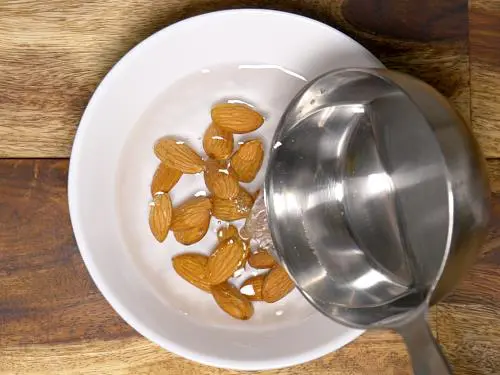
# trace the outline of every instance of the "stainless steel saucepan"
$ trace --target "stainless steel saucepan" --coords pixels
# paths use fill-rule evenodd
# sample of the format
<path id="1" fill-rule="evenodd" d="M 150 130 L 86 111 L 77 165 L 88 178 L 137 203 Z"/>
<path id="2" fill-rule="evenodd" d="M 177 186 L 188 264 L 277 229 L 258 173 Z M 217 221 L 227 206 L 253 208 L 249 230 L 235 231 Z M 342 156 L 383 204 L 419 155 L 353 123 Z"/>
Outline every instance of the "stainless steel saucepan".
<path id="1" fill-rule="evenodd" d="M 426 323 L 425 315 L 431 301 L 437 301 L 449 292 L 473 261 L 485 234 L 489 210 L 489 189 L 482 155 L 470 130 L 460 117 L 437 91 L 415 78 L 388 70 L 366 69 L 344 69 L 325 74 L 307 85 L 289 106 L 275 134 L 265 182 L 265 210 L 277 258 L 288 271 L 305 297 L 318 309 L 336 321 L 355 328 L 391 328 L 399 331 L 407 342 L 415 374 L 446 374 L 451 372 Z"/>

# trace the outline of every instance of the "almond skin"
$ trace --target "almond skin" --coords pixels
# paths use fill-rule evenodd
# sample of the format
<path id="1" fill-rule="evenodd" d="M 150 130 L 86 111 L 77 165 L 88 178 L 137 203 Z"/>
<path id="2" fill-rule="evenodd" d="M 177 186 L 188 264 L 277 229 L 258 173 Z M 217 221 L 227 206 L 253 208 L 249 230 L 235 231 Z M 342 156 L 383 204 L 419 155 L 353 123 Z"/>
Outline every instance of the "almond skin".
<path id="1" fill-rule="evenodd" d="M 235 175 L 227 167 L 225 163 L 214 160 L 208 160 L 206 164 L 206 169 L 204 173 L 204 179 L 208 190 L 215 196 L 224 199 L 231 199 L 236 197 L 240 190 L 238 181 Z"/>
<path id="2" fill-rule="evenodd" d="M 276 264 L 275 259 L 266 251 L 261 249 L 256 252 L 250 255 L 250 256 L 248 260 L 248 264 L 252 267 L 258 269 L 266 269 L 271 268 Z"/>
<path id="3" fill-rule="evenodd" d="M 166 238 L 171 225 L 172 217 L 172 204 L 169 195 L 165 193 L 157 193 L 153 198 L 153 200 L 150 205 L 149 221 L 150 229 L 155 238 L 160 242 L 163 242 Z"/>
<path id="4" fill-rule="evenodd" d="M 237 237 L 239 236 L 238 229 L 233 225 L 231 224 L 226 227 L 222 227 L 217 230 L 217 238 L 219 242 L 226 240 L 231 237 Z"/>
<path id="5" fill-rule="evenodd" d="M 262 288 L 262 298 L 265 302 L 272 303 L 276 302 L 284 297 L 293 290 L 295 286 L 285 269 L 278 265 L 275 265 L 271 271 L 266 275 Z"/>
<path id="6" fill-rule="evenodd" d="M 176 184 L 179 180 L 182 175 L 182 172 L 176 169 L 170 168 L 161 162 L 154 174 L 151 185 L 151 194 L 153 197 L 156 193 L 161 192 L 168 193 Z"/>
<path id="7" fill-rule="evenodd" d="M 208 280 L 212 285 L 216 285 L 228 280 L 243 263 L 247 254 L 246 255 L 245 247 L 242 241 L 235 237 L 232 237 L 220 243 L 209 257 L 207 265 L 208 271 Z"/>
<path id="8" fill-rule="evenodd" d="M 189 229 L 185 231 L 175 231 L 174 234 L 175 237 L 178 242 L 185 245 L 191 245 L 200 241 L 206 234 L 208 230 L 210 222 L 210 218 L 211 217 L 207 216 L 205 221 L 202 226 Z"/>
<path id="9" fill-rule="evenodd" d="M 189 199 L 173 210 L 171 229 L 175 232 L 180 232 L 195 228 L 202 227 L 210 217 L 210 211 L 212 207 L 212 204 L 209 198 L 205 197 L 194 197 Z"/>
<path id="10" fill-rule="evenodd" d="M 246 218 L 249 214 L 253 204 L 253 198 L 247 191 L 240 187 L 240 191 L 236 197 L 232 199 L 224 199 L 216 197 L 217 196 L 212 197 L 212 212 L 215 217 L 221 220 L 228 221 L 232 221 L 241 219 Z"/>
<path id="11" fill-rule="evenodd" d="M 170 138 L 163 138 L 156 142 L 154 149 L 156 156 L 167 166 L 178 170 L 187 174 L 192 174 L 201 172 L 204 168 L 204 162 L 198 154 L 186 144 L 182 141 L 175 140 Z"/>
<path id="12" fill-rule="evenodd" d="M 212 287 L 211 290 L 214 299 L 221 309 L 234 318 L 242 320 L 247 320 L 251 318 L 254 312 L 254 309 L 252 304 L 237 288 L 226 282 Z"/>
<path id="13" fill-rule="evenodd" d="M 231 158 L 231 167 L 238 179 L 243 182 L 247 183 L 253 181 L 258 172 L 261 168 L 264 156 L 264 148 L 260 140 L 251 140 L 242 144 L 240 147 Z"/>
<path id="14" fill-rule="evenodd" d="M 190 283 L 202 290 L 210 292 L 210 285 L 207 278 L 207 267 L 208 257 L 200 254 L 187 253 L 189 254 L 182 254 L 175 256 L 172 260 L 173 267 L 177 274 Z"/>
<path id="15" fill-rule="evenodd" d="M 219 127 L 232 133 L 240 134 L 252 132 L 259 128 L 264 123 L 264 118 L 256 111 L 249 106 L 244 104 L 234 103 L 222 103 L 214 106 L 211 111 L 212 121 Z"/>
<path id="16" fill-rule="evenodd" d="M 207 155 L 211 158 L 217 160 L 224 160 L 228 159 L 231 155 L 233 151 L 234 143 L 233 134 L 219 127 L 212 123 L 205 132 L 203 140 L 203 147 Z"/>
<path id="17" fill-rule="evenodd" d="M 251 277 L 244 282 L 240 288 L 240 292 L 244 295 L 251 301 L 262 301 L 262 289 L 263 285 L 266 275 L 260 275 L 258 276 Z"/>

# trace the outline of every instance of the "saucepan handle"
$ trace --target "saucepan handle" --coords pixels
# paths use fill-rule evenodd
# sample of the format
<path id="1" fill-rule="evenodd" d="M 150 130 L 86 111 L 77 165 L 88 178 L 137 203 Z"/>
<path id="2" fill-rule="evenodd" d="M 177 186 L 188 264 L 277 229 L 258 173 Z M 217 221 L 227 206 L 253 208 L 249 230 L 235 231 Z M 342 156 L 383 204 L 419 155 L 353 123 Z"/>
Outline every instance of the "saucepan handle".
<path id="1" fill-rule="evenodd" d="M 452 370 L 440 347 L 434 338 L 426 319 L 425 313 L 421 313 L 418 317 L 396 329 L 404 339 L 409 352 L 412 363 L 413 371 L 415 375 L 452 375 Z"/>

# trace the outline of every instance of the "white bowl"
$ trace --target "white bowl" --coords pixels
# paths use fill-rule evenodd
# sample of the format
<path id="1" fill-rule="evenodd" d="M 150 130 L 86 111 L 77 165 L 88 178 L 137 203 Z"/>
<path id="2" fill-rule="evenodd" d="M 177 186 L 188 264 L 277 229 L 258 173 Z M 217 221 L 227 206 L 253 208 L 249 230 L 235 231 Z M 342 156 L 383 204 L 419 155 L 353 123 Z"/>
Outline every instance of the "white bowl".
<path id="1" fill-rule="evenodd" d="M 201 153 L 201 137 L 210 120 L 209 110 L 213 103 L 223 99 L 239 99 L 254 103 L 266 116 L 266 122 L 257 135 L 268 144 L 280 117 L 289 102 L 306 81 L 334 68 L 349 67 L 381 67 L 380 62 L 361 46 L 340 32 L 316 21 L 288 13 L 260 10 L 230 10 L 202 15 L 175 24 L 151 36 L 128 53 L 107 75 L 94 94 L 82 118 L 73 148 L 69 178 L 69 201 L 72 224 L 81 253 L 89 272 L 104 296 L 121 316 L 141 334 L 168 350 L 198 362 L 219 367 L 246 370 L 272 369 L 302 363 L 336 350 L 359 336 L 362 332 L 338 325 L 316 311 L 296 291 L 276 304 L 257 303 L 254 317 L 249 321 L 236 321 L 222 312 L 209 295 L 192 287 L 174 273 L 170 259 L 177 253 L 186 251 L 209 252 L 215 244 L 215 229 L 219 224 L 214 220 L 208 235 L 200 243 L 187 247 L 178 244 L 171 234 L 163 245 L 155 241 L 148 228 L 149 183 L 158 163 L 152 149 L 155 140 L 168 134 L 185 139 Z M 186 174 L 172 192 L 174 204 L 205 187 L 201 176 Z M 262 171 L 250 188 L 257 188 L 262 181 Z"/>

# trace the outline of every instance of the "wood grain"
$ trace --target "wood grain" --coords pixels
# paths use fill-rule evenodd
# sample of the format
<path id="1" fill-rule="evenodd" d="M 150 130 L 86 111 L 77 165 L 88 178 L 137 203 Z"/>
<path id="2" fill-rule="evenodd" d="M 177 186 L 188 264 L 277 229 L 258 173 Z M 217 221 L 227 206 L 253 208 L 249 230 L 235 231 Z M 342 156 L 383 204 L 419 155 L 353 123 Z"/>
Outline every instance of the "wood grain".
<path id="1" fill-rule="evenodd" d="M 470 21 L 470 39 L 471 87 L 471 103 L 473 119 L 473 126 L 486 157 L 500 157 L 500 107 L 498 100 L 500 93 L 500 64 L 500 51 L 498 47 L 500 43 L 500 1 L 474 0 L 471 2 Z"/>
<path id="2" fill-rule="evenodd" d="M 177 0 L 158 1 L 152 0 L 103 1 L 35 0 L 7 0 L 0 3 L 0 157 L 68 157 L 79 119 L 90 96 L 107 71 L 133 46 L 151 34 L 181 19 L 210 11 L 233 8 L 269 8 L 299 13 L 335 26 L 355 38 L 378 56 L 389 67 L 414 74 L 433 85 L 450 98 L 466 119 L 470 113 L 469 71 L 467 49 L 467 0 L 427 0 L 415 2 L 396 0 Z M 489 138 L 482 137 L 486 144 Z"/>
<path id="3" fill-rule="evenodd" d="M 500 373 L 500 311 L 500 252 L 497 244 L 494 249 L 490 249 L 480 261 L 469 273 L 453 294 L 443 303 L 437 306 L 438 310 L 438 337 L 457 374 L 475 374 L 479 375 Z M 500 197 L 496 194 L 494 200 L 494 215 L 490 240 L 494 238 L 498 242 L 498 226 L 500 222 Z"/>

